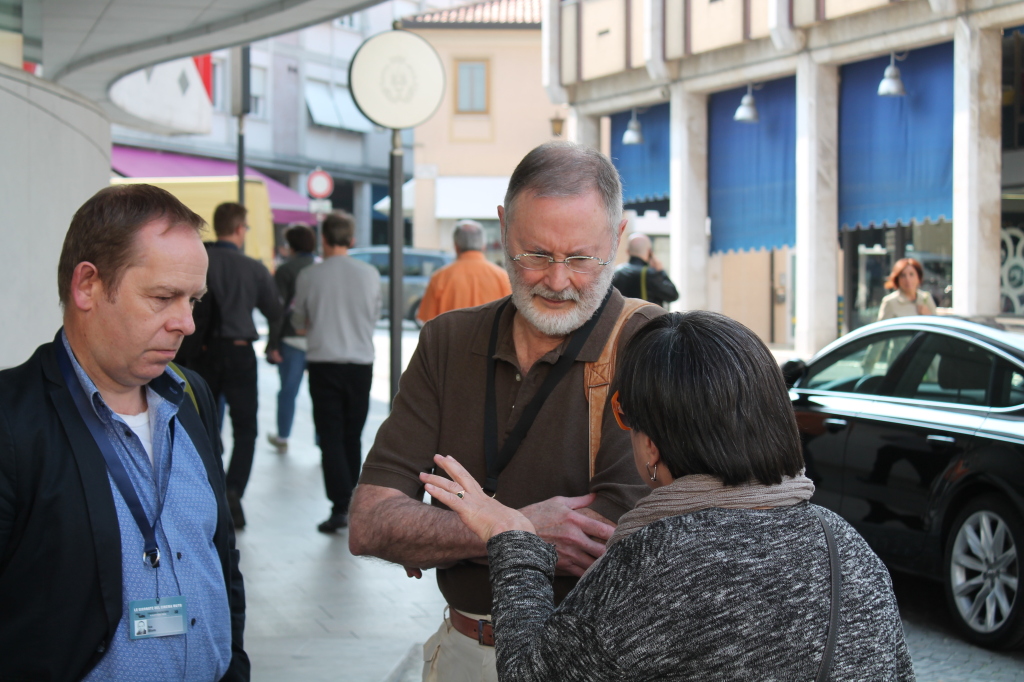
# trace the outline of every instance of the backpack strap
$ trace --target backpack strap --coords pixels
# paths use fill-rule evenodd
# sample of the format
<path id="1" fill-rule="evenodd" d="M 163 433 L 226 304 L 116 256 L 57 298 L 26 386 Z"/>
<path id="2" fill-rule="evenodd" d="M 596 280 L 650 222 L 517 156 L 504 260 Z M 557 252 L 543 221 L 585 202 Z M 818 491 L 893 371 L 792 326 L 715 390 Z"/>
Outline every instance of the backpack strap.
<path id="1" fill-rule="evenodd" d="M 648 300 L 647 283 L 647 275 L 649 267 L 645 266 L 641 268 L 640 277 L 640 298 L 644 300 Z"/>
<path id="2" fill-rule="evenodd" d="M 628 320 L 641 308 L 654 305 L 641 299 L 625 298 L 623 308 L 597 361 L 585 363 L 584 380 L 584 388 L 589 405 L 589 477 L 594 478 L 596 459 L 601 442 L 604 409 L 607 402 L 611 383 L 615 373 L 615 361 L 622 330 Z"/>
<path id="3" fill-rule="evenodd" d="M 189 381 L 182 370 L 175 363 L 171 362 L 169 366 L 174 373 L 183 380 L 185 384 L 184 388 L 185 392 L 189 397 L 196 410 L 197 413 L 199 413 L 198 403 L 194 392 Z"/>

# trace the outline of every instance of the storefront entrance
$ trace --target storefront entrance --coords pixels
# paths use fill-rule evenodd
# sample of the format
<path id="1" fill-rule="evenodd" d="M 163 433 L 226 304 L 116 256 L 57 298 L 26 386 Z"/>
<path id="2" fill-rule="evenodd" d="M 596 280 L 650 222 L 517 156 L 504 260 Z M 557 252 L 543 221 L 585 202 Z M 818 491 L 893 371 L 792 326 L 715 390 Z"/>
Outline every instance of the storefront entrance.
<path id="1" fill-rule="evenodd" d="M 843 259 L 843 308 L 840 323 L 845 333 L 877 320 L 881 299 L 890 292 L 883 287 L 896 261 L 905 257 L 914 258 L 921 262 L 924 272 L 922 287 L 930 293 L 939 307 L 950 307 L 952 298 L 952 223 L 941 222 L 841 231 L 841 244 Z M 1024 268 L 1022 268 L 1022 286 L 1024 286 Z"/>

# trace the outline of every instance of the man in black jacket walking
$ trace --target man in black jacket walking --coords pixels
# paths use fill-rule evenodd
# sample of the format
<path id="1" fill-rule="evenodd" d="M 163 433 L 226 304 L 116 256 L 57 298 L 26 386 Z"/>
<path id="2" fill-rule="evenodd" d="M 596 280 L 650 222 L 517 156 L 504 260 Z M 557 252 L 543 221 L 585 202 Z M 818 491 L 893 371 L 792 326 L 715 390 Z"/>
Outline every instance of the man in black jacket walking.
<path id="1" fill-rule="evenodd" d="M 218 310 L 218 321 L 208 348 L 194 367 L 207 382 L 216 398 L 224 397 L 230 411 L 234 443 L 231 459 L 227 471 L 227 494 L 235 529 L 244 527 L 245 519 L 241 502 L 251 471 L 257 435 L 257 360 L 252 344 L 260 338 L 253 320 L 253 310 L 259 308 L 273 330 L 279 324 L 283 315 L 283 308 L 272 276 L 261 262 L 245 255 L 243 249 L 248 230 L 246 209 L 239 204 L 228 202 L 218 206 L 214 214 L 214 231 L 218 239 L 206 245 L 209 262 L 207 283 Z"/>
<path id="2" fill-rule="evenodd" d="M 628 238 L 627 251 L 630 257 L 628 262 L 617 267 L 612 281 L 613 285 L 626 297 L 643 299 L 663 307 L 679 298 L 676 287 L 662 269 L 660 263 L 654 255 L 650 238 L 644 233 L 634 233 Z"/>
<path id="3" fill-rule="evenodd" d="M 41 345 L 27 362 L 0 374 L 0 680 L 58 680 L 191 679 L 248 681 L 250 664 L 243 648 L 245 598 L 225 490 L 215 405 L 211 392 L 198 374 L 169 365 L 184 336 L 193 333 L 192 304 L 205 293 L 207 260 L 200 236 L 203 220 L 166 191 L 147 185 L 128 185 L 104 188 L 78 210 L 67 233 L 58 265 L 58 289 L 65 321 L 52 343 Z"/>

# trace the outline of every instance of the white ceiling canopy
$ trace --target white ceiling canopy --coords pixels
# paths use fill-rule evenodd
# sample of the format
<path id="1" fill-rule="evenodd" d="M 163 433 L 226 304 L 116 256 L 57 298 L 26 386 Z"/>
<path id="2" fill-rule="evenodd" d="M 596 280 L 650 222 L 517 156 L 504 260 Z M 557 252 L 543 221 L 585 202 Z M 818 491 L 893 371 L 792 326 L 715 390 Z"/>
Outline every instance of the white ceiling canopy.
<path id="1" fill-rule="evenodd" d="M 374 4 L 372 0 L 152 0 L 47 0 L 43 5 L 43 60 L 45 77 L 81 94 L 100 105 L 114 122 L 160 132 L 172 132 L 126 112 L 111 101 L 109 90 L 119 78 L 145 67 L 182 57 L 203 54 L 219 48 L 248 43 L 322 22 Z"/>

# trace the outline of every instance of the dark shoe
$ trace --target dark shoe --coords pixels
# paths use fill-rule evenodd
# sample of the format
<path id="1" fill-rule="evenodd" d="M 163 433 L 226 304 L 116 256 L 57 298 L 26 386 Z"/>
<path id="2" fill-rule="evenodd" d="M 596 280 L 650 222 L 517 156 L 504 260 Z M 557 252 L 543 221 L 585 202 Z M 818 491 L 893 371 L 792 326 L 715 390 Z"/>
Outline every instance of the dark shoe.
<path id="1" fill-rule="evenodd" d="M 346 513 L 334 513 L 326 520 L 318 525 L 318 531 L 324 533 L 334 533 L 338 530 L 348 527 L 348 518 Z"/>
<path id="2" fill-rule="evenodd" d="M 226 493 L 228 504 L 234 527 L 236 530 L 244 528 L 246 524 L 245 518 L 240 501 L 240 495 L 233 490 L 228 490 Z"/>

